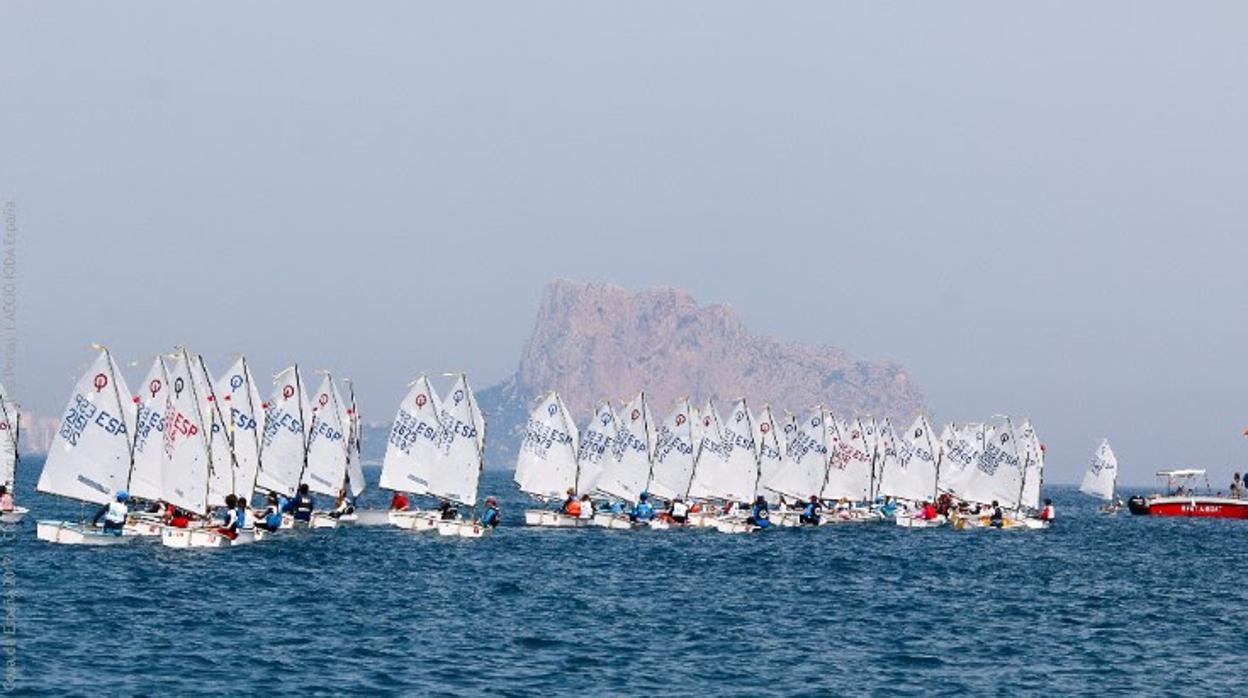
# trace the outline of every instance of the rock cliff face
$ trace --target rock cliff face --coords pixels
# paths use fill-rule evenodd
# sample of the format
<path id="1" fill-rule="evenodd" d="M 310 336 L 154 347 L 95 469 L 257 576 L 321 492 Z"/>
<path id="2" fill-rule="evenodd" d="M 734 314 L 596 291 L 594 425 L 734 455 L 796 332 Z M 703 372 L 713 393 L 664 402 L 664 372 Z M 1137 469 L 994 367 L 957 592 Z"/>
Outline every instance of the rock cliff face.
<path id="1" fill-rule="evenodd" d="M 750 333 L 732 308 L 725 305 L 699 306 L 690 295 L 678 289 L 662 288 L 633 292 L 617 286 L 560 280 L 548 284 L 539 308 L 533 333 L 524 349 L 517 373 L 503 384 L 481 391 L 480 400 L 490 422 L 489 467 L 512 467 L 520 431 L 534 398 L 546 390 L 558 390 L 572 410 L 585 419 L 595 404 L 606 398 L 620 404 L 644 387 L 659 420 L 675 399 L 687 395 L 698 405 L 710 396 L 724 402 L 744 395 L 756 407 L 769 402 L 777 413 L 823 403 L 838 414 L 906 416 L 923 407 L 922 396 L 901 366 L 887 362 L 855 361 L 839 348 L 797 345 Z"/>

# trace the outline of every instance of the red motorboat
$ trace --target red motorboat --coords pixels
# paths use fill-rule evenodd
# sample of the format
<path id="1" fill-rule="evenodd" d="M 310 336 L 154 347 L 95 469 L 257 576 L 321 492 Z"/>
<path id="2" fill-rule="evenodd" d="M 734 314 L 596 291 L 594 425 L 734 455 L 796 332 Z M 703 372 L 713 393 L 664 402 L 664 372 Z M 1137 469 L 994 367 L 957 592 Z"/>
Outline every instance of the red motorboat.
<path id="1" fill-rule="evenodd" d="M 1189 484 L 1196 478 L 1205 476 L 1207 471 L 1196 469 L 1158 471 L 1157 475 L 1166 479 L 1166 494 L 1147 497 L 1134 496 L 1127 502 L 1131 514 L 1157 516 L 1248 519 L 1248 499 L 1239 499 L 1208 494 L 1207 477 L 1205 481 L 1206 494 L 1198 494 Z"/>

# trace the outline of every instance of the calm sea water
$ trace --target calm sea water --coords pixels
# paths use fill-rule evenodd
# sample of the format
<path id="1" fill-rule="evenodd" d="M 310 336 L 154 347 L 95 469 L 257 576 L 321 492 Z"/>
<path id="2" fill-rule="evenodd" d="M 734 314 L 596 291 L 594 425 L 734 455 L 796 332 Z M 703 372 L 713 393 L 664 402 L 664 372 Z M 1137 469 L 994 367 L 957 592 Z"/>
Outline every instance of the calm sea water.
<path id="1" fill-rule="evenodd" d="M 7 545 L 15 594 L 17 690 L 29 694 L 87 694 L 277 692 L 557 694 L 679 692 L 818 694 L 1107 694 L 1156 693 L 1166 686 L 1188 693 L 1243 693 L 1248 672 L 1248 522 L 1157 520 L 1096 514 L 1097 503 L 1066 488 L 1052 488 L 1061 522 L 1045 532 L 908 531 L 889 525 L 780 530 L 739 537 L 696 531 L 536 530 L 522 527 L 523 502 L 505 473 L 487 473 L 481 491 L 503 496 L 507 525 L 485 540 L 454 540 L 384 528 L 295 531 L 256 545 L 224 551 L 173 551 L 151 543 L 104 549 L 53 546 L 35 540 L 33 518 L 78 516 L 79 506 L 32 494 L 40 462 L 25 461 L 19 495 L 34 515 Z"/>

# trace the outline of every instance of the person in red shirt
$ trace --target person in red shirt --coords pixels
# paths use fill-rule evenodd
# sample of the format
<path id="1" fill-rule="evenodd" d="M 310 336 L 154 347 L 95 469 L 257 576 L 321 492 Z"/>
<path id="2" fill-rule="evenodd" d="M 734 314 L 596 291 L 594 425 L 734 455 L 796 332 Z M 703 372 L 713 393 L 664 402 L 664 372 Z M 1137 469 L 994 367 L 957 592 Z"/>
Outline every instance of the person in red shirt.
<path id="1" fill-rule="evenodd" d="M 1045 505 L 1040 514 L 1040 520 L 1051 523 L 1055 521 L 1055 511 L 1051 499 L 1045 499 Z"/>
<path id="2" fill-rule="evenodd" d="M 924 506 L 922 511 L 921 518 L 925 520 L 935 520 L 938 515 L 936 508 L 930 501 L 924 503 Z"/>
<path id="3" fill-rule="evenodd" d="M 390 511 L 400 511 L 407 510 L 409 506 L 409 503 L 405 495 L 399 491 L 395 491 L 390 504 Z"/>

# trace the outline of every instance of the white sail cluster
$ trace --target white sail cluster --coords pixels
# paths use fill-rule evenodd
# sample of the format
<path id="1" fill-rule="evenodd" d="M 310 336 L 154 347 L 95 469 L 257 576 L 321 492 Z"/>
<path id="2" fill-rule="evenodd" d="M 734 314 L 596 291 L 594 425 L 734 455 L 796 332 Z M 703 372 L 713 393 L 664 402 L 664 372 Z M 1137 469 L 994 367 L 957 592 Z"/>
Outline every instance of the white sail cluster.
<path id="1" fill-rule="evenodd" d="M 443 399 L 424 374 L 411 383 L 409 391 L 400 404 L 390 432 L 381 473 L 380 486 L 392 490 L 436 497 L 442 500 L 468 506 L 476 506 L 485 440 L 485 421 L 466 375 L 458 373 Z"/>
<path id="2" fill-rule="evenodd" d="M 1039 508 L 1044 454 L 1029 420 L 1016 427 L 1008 417 L 992 423 L 948 424 L 938 436 L 926 416 L 919 415 L 905 429 L 897 429 L 890 419 L 863 417 L 840 418 L 819 407 L 777 422 L 769 406 L 753 412 L 745 399 L 736 400 L 724 417 L 713 400 L 697 411 L 686 399 L 679 399 L 661 423 L 655 423 L 643 391 L 618 412 L 604 402 L 581 431 L 560 396 L 552 391 L 541 399 L 528 419 L 514 477 L 521 490 L 540 499 L 560 498 L 568 492 L 605 495 L 634 504 L 644 491 L 662 500 L 683 499 L 745 503 L 760 495 L 769 499 L 870 501 L 880 496 L 916 502 L 931 501 L 945 492 L 965 501 L 1001 505 L 1008 508 Z"/>
<path id="3" fill-rule="evenodd" d="M 258 489 L 292 496 L 302 482 L 318 493 L 337 494 L 348 482 L 357 495 L 365 485 L 358 458 L 360 425 L 352 394 L 344 401 L 332 377 L 326 374 L 313 402 L 307 399 L 298 365 L 277 374 L 271 400 L 262 403 L 258 386 L 246 359 L 241 356 L 216 380 L 201 356 L 180 348 L 174 354 L 157 356 L 133 393 L 108 349 L 96 346 L 98 354 L 76 384 L 37 485 L 39 491 L 87 502 L 108 503 L 121 490 L 136 498 L 167 504 L 204 516 L 231 494 L 248 501 Z"/>

